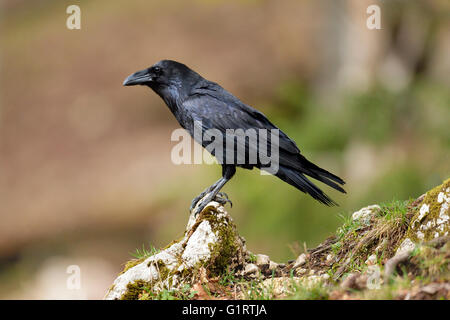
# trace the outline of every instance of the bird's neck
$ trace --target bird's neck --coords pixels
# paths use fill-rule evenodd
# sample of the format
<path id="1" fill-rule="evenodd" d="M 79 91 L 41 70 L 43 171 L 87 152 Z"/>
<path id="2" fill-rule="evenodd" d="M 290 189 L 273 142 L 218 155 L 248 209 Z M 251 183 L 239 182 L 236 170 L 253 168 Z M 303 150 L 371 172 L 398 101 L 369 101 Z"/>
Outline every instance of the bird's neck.
<path id="1" fill-rule="evenodd" d="M 188 95 L 183 94 L 182 90 L 179 90 L 178 88 L 170 86 L 166 86 L 162 87 L 152 87 L 153 90 L 161 97 L 177 120 L 179 119 L 180 113 L 180 107 L 182 102 L 186 97 Z"/>

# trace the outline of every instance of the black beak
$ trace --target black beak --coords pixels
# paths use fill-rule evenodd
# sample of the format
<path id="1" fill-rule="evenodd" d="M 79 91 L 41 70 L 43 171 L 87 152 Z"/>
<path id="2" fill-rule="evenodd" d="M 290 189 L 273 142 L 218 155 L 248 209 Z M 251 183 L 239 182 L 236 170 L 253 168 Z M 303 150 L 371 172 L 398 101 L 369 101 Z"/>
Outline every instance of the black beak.
<path id="1" fill-rule="evenodd" d="M 125 79 L 123 83 L 124 86 L 143 85 L 147 83 L 152 81 L 152 78 L 147 69 L 139 71 L 138 71 L 132 74 Z"/>

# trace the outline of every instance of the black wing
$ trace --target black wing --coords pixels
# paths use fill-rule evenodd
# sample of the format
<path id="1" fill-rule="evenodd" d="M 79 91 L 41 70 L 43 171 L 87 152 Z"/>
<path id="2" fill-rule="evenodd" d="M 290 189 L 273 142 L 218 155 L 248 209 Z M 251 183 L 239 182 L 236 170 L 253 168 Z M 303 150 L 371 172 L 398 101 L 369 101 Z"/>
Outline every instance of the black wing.
<path id="1" fill-rule="evenodd" d="M 251 129 L 260 130 L 258 129 L 277 130 L 279 135 L 279 148 L 285 152 L 292 154 L 297 154 L 301 153 L 294 141 L 289 138 L 286 134 L 268 120 L 264 114 L 253 108 L 245 104 L 219 86 L 215 84 L 213 86 L 209 85 L 208 88 L 203 88 L 197 89 L 191 97 L 183 102 L 183 107 L 188 110 L 194 120 L 201 121 L 204 130 L 211 129 L 217 129 L 225 133 L 226 129 L 241 129 L 246 130 Z"/>
<path id="2" fill-rule="evenodd" d="M 294 186 L 304 192 L 308 193 L 318 200 L 329 205 L 335 203 L 302 174 L 305 174 L 322 182 L 341 192 L 345 192 L 345 190 L 337 184 L 346 184 L 343 180 L 337 176 L 319 167 L 308 160 L 301 154 L 299 149 L 295 143 L 283 132 L 268 120 L 265 115 L 251 107 L 243 103 L 235 97 L 217 85 L 212 86 L 210 85 L 196 90 L 193 95 L 183 103 L 183 108 L 187 109 L 193 120 L 201 122 L 203 132 L 209 129 L 216 129 L 220 131 L 225 139 L 234 139 L 234 137 L 227 134 L 226 129 L 243 129 L 244 131 L 250 129 L 266 129 L 270 130 L 277 129 L 279 137 L 277 146 L 279 154 L 279 172 L 274 175 Z M 244 147 L 247 152 L 256 152 L 259 156 L 260 152 L 257 144 L 252 144 L 246 139 Z M 268 140 L 266 152 L 271 149 L 273 142 Z M 236 154 L 236 149 L 228 150 L 224 145 L 225 153 L 232 151 Z M 205 147 L 210 142 L 197 141 Z M 257 167 L 262 168 L 258 164 Z"/>

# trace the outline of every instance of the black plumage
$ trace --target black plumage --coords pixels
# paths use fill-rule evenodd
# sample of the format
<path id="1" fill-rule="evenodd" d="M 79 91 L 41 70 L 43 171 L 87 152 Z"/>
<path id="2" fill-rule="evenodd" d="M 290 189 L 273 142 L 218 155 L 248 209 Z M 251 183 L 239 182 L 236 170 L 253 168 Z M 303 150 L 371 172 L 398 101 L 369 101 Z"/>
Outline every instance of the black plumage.
<path id="1" fill-rule="evenodd" d="M 274 175 L 324 204 L 329 205 L 336 204 L 329 197 L 305 176 L 311 177 L 341 192 L 346 193 L 340 185 L 346 184 L 342 179 L 307 160 L 301 153 L 294 141 L 268 120 L 264 114 L 244 103 L 216 83 L 207 80 L 185 65 L 175 61 L 163 60 L 148 68 L 130 75 L 124 82 L 124 86 L 137 85 L 145 85 L 151 88 L 162 98 L 182 127 L 187 130 L 194 139 L 205 148 L 211 142 L 200 139 L 194 135 L 194 123 L 201 124 L 201 130 L 203 134 L 213 129 L 223 135 L 223 153 L 218 156 L 213 150 L 212 153 L 222 165 L 222 178 L 193 200 L 191 210 L 200 199 L 199 213 L 207 203 L 215 198 L 223 186 L 235 173 L 237 167 L 248 169 L 258 168 L 264 170 L 268 170 L 268 165 L 262 159 L 262 147 L 266 147 L 265 154 L 274 146 L 278 152 L 278 169 Z M 252 142 L 250 138 L 241 141 L 240 147 L 235 135 L 229 133 L 229 129 L 255 130 L 259 142 L 260 137 L 259 130 L 278 130 L 278 142 L 269 138 L 265 140 L 266 145 Z M 226 139 L 234 139 L 235 143 L 230 147 L 225 143 Z M 250 152 L 257 154 L 257 161 L 250 161 Z M 245 150 L 245 154 L 240 154 L 239 150 Z M 227 158 L 231 151 L 233 156 Z"/>

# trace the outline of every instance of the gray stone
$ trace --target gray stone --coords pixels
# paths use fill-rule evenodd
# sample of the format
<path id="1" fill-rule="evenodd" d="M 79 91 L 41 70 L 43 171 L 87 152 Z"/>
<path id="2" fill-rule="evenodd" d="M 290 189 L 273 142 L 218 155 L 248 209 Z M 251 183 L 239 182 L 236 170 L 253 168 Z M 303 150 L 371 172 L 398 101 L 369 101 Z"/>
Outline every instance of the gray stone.
<path id="1" fill-rule="evenodd" d="M 299 255 L 298 257 L 294 263 L 293 269 L 295 269 L 305 264 L 307 259 L 306 254 L 302 253 L 304 254 Z"/>
<path id="2" fill-rule="evenodd" d="M 256 265 L 259 267 L 270 264 L 270 260 L 269 256 L 262 254 L 257 254 L 256 257 Z"/>

